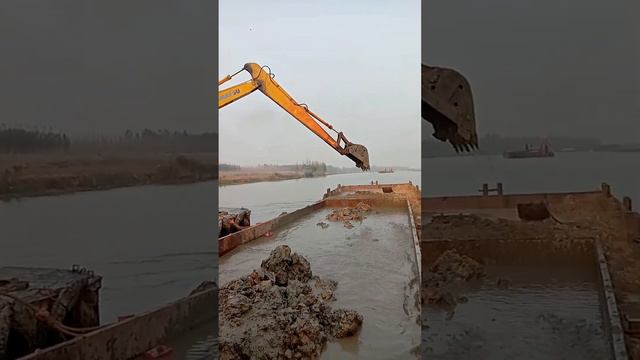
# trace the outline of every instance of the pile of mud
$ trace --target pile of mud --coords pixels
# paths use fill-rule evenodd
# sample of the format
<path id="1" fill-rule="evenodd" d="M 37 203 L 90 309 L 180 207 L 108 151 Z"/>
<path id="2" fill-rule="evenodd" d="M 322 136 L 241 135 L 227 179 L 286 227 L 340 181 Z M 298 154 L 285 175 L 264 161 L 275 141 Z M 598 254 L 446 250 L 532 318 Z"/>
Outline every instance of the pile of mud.
<path id="1" fill-rule="evenodd" d="M 319 357 L 327 341 L 354 335 L 361 328 L 363 317 L 353 310 L 332 309 L 329 302 L 335 299 L 334 294 L 337 285 L 335 281 L 321 279 L 313 275 L 308 261 L 302 256 L 292 252 L 288 246 L 282 244 L 272 251 L 269 257 L 262 261 L 261 268 L 246 276 L 230 282 L 219 290 L 220 359 L 315 359 Z"/>
<path id="2" fill-rule="evenodd" d="M 461 254 L 454 250 L 448 250 L 438 257 L 429 269 L 423 274 L 422 299 L 422 303 L 450 306 L 454 306 L 459 303 L 466 302 L 466 298 L 458 296 L 459 287 L 472 280 L 482 278 L 486 275 L 483 266 L 472 258 Z"/>
<path id="3" fill-rule="evenodd" d="M 377 192 L 376 192 L 368 190 L 357 190 L 356 189 L 355 194 L 360 195 L 377 195 L 381 193 Z"/>
<path id="4" fill-rule="evenodd" d="M 332 221 L 339 221 L 343 222 L 344 226 L 348 228 L 353 228 L 351 221 L 361 221 L 366 218 L 365 214 L 371 211 L 371 206 L 363 202 L 359 202 L 355 207 L 347 208 L 335 209 L 327 216 L 327 220 Z"/>
<path id="5" fill-rule="evenodd" d="M 435 215 L 424 229 L 429 239 L 468 240 L 491 240 L 495 239 L 512 240 L 543 240 L 568 241 L 593 237 L 594 228 L 585 222 L 559 223 L 552 219 L 536 222 L 526 222 L 503 219 L 496 219 L 484 218 L 471 214 L 460 214 L 458 215 Z"/>

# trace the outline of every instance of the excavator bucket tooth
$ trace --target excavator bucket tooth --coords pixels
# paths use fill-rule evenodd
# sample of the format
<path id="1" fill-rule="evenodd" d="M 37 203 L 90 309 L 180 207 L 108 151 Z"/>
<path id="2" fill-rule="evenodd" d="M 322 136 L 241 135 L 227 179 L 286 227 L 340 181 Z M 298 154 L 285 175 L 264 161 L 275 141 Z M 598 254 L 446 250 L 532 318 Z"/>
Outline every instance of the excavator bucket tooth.
<path id="1" fill-rule="evenodd" d="M 441 141 L 448 141 L 456 151 L 468 151 L 478 147 L 478 141 L 471 88 L 465 77 L 455 70 L 422 65 L 422 118 L 431 123 L 435 131 L 433 136 Z"/>
<path id="2" fill-rule="evenodd" d="M 365 146 L 358 144 L 350 143 L 345 146 L 345 155 L 355 162 L 356 166 L 364 171 L 366 171 L 370 169 L 368 150 Z"/>

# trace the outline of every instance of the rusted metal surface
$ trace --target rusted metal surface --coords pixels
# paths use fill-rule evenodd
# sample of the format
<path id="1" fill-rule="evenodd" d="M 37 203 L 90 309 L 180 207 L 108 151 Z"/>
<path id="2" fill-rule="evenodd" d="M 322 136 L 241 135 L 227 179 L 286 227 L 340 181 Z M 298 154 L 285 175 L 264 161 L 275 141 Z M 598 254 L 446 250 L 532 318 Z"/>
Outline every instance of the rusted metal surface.
<path id="1" fill-rule="evenodd" d="M 261 254 L 268 254 L 276 244 L 286 244 L 308 256 L 310 263 L 320 267 L 318 272 L 332 274 L 332 279 L 338 281 L 345 297 L 344 304 L 366 308 L 363 313 L 365 328 L 358 337 L 336 344 L 329 344 L 321 358 L 371 357 L 373 349 L 377 349 L 376 356 L 380 356 L 380 348 L 388 347 L 386 355 L 398 357 L 398 352 L 405 355 L 398 358 L 419 358 L 419 353 L 412 351 L 418 344 L 420 311 L 419 285 L 420 267 L 419 241 L 413 221 L 411 205 L 406 196 L 399 193 L 383 194 L 380 186 L 342 186 L 330 196 L 314 204 L 228 236 L 226 241 L 243 236 L 241 240 L 244 244 L 220 257 L 220 281 L 224 284 L 251 269 L 251 264 L 260 263 Z M 358 222 L 354 231 L 339 220 L 326 227 L 320 226 L 332 215 L 332 211 L 344 208 L 355 208 L 362 203 L 372 206 L 362 225 Z M 376 297 L 376 304 L 383 303 L 382 307 L 363 306 L 358 299 L 380 288 L 395 291 L 385 291 L 385 296 Z M 396 326 L 388 326 L 376 318 L 382 313 L 391 318 Z M 354 259 L 347 261 L 327 261 L 327 259 Z M 412 189 L 419 193 L 415 186 L 407 184 L 406 189 Z M 260 238 L 268 231 L 273 232 L 270 237 Z M 387 272 L 388 266 L 397 266 L 393 272 Z M 346 245 L 357 238 L 356 246 Z M 383 332 L 375 331 L 378 326 L 386 328 Z M 350 347 L 355 341 L 358 345 L 357 349 Z M 392 279 L 400 274 L 403 280 Z M 411 345 L 400 349 L 405 342 Z"/>
<path id="2" fill-rule="evenodd" d="M 611 358 L 617 360 L 627 360 L 628 356 L 625 346 L 623 329 L 621 324 L 619 311 L 606 259 L 600 242 L 594 238 L 585 238 L 579 241 L 573 241 L 570 246 L 561 245 L 547 239 L 505 239 L 483 240 L 433 240 L 422 243 L 422 256 L 423 267 L 433 263 L 442 253 L 453 249 L 483 263 L 494 265 L 498 263 L 507 266 L 518 266 L 536 264 L 545 264 L 545 266 L 566 265 L 566 261 L 583 261 L 578 259 L 571 259 L 575 253 L 588 254 L 586 266 L 596 266 L 598 279 L 597 288 L 600 299 L 600 310 L 603 321 L 604 334 Z M 634 313 L 640 315 L 640 310 Z M 583 264 L 576 262 L 576 266 Z"/>
<path id="3" fill-rule="evenodd" d="M 2 267 L 0 272 L 0 296 L 0 359 L 15 358 L 30 353 L 36 349 L 54 345 L 65 340 L 62 334 L 51 325 L 37 319 L 36 309 L 47 311 L 49 321 L 76 328 L 92 327 L 99 324 L 99 290 L 101 286 L 101 277 L 78 267 L 69 270 L 15 267 Z"/>
<path id="4" fill-rule="evenodd" d="M 428 197 L 422 198 L 422 208 L 424 212 L 433 212 L 468 209 L 491 209 L 516 208 L 519 203 L 528 203 L 543 202 L 548 204 L 552 204 L 562 202 L 569 196 L 587 199 L 598 199 L 603 197 L 602 191 L 586 191 L 584 192 L 543 193 L 527 194 L 512 194 L 477 196 L 456 196 Z"/>
<path id="5" fill-rule="evenodd" d="M 628 357 L 624 337 L 624 331 L 621 324 L 620 315 L 611 277 L 608 267 L 606 256 L 600 241 L 594 241 L 597 257 L 597 262 L 599 270 L 599 276 L 603 306 L 603 313 L 605 321 L 605 331 L 609 339 L 612 355 L 615 360 L 626 360 Z"/>
<path id="6" fill-rule="evenodd" d="M 432 213 L 473 210 L 490 209 L 517 209 L 519 204 L 525 204 L 542 203 L 548 206 L 565 202 L 569 197 L 577 201 L 589 201 L 605 199 L 609 199 L 619 204 L 620 208 L 624 209 L 627 213 L 628 225 L 627 227 L 630 233 L 636 234 L 640 235 L 640 216 L 637 212 L 629 211 L 630 201 L 621 201 L 612 196 L 610 184 L 602 183 L 600 190 L 588 191 L 545 193 L 509 194 L 499 193 L 496 195 L 490 195 L 485 190 L 483 195 L 457 196 L 422 197 L 422 211 L 426 213 Z M 502 184 L 500 182 L 496 189 L 503 189 Z M 488 189 L 488 185 L 484 184 L 483 187 Z"/>
<path id="7" fill-rule="evenodd" d="M 423 263 L 447 248 L 452 248 L 468 250 L 478 257 L 504 256 L 516 262 L 527 261 L 536 250 L 529 247 L 551 242 L 572 251 L 580 249 L 586 245 L 593 247 L 598 268 L 602 310 L 606 334 L 612 358 L 625 359 L 629 356 L 625 347 L 625 334 L 622 324 L 626 325 L 627 339 L 630 335 L 636 337 L 640 316 L 640 311 L 635 311 L 633 301 L 636 297 L 628 293 L 634 291 L 634 283 L 626 281 L 620 264 L 631 261 L 636 256 L 636 252 L 605 252 L 612 247 L 611 242 L 616 242 L 615 248 L 629 249 L 628 243 L 636 239 L 640 240 L 640 215 L 630 210 L 630 202 L 613 197 L 611 186 L 604 182 L 598 191 L 578 192 L 495 195 L 422 198 L 423 208 L 426 214 L 469 212 L 475 214 L 482 212 L 492 213 L 516 209 L 521 220 L 539 220 L 550 217 L 555 219 L 552 209 L 565 207 L 565 216 L 570 213 L 567 207 L 572 203 L 576 210 L 581 210 L 582 221 L 589 221 L 589 216 L 596 216 L 604 222 L 606 228 L 617 234 L 614 238 L 606 238 L 607 246 L 602 246 L 594 238 L 603 236 L 595 227 L 591 238 L 574 237 L 569 244 L 556 244 L 547 235 L 530 239 L 516 239 L 509 235 L 509 239 L 493 239 L 454 241 L 443 239 L 428 239 L 422 242 Z M 487 254 L 477 253 L 478 249 L 485 249 Z M 517 251 L 513 251 L 513 246 L 517 246 Z M 593 226 L 602 226 L 600 222 Z M 613 272 L 611 277 L 609 267 Z"/>
<path id="8" fill-rule="evenodd" d="M 324 206 L 323 200 L 308 206 L 290 213 L 284 214 L 271 220 L 251 226 L 247 228 L 220 238 L 218 240 L 218 248 L 219 256 L 222 256 L 238 246 L 260 237 L 279 226 L 296 220 L 311 212 Z"/>
<path id="9" fill-rule="evenodd" d="M 482 186 L 482 189 L 479 189 L 478 192 L 481 192 L 483 196 L 487 196 L 492 192 L 496 192 L 497 195 L 503 195 L 503 187 L 502 183 L 497 183 L 496 187 L 494 188 L 489 188 L 489 184 L 484 183 Z"/>
<path id="10" fill-rule="evenodd" d="M 417 266 L 418 284 L 422 284 L 422 259 L 421 250 L 420 239 L 418 235 L 418 230 L 415 223 L 414 218 L 414 212 L 410 201 L 406 199 L 406 202 L 411 230 L 413 240 L 414 244 L 414 250 L 415 262 Z"/>
<path id="11" fill-rule="evenodd" d="M 96 360 L 100 359 L 121 360 L 133 359 L 150 349 L 162 344 L 166 341 L 204 324 L 212 323 L 212 332 L 217 331 L 217 300 L 218 288 L 214 287 L 188 296 L 175 302 L 152 311 L 110 325 L 88 334 L 29 355 L 19 359 L 24 360 Z"/>
<path id="12" fill-rule="evenodd" d="M 525 203 L 517 204 L 517 209 L 518 215 L 521 220 L 528 221 L 540 221 L 545 220 L 551 218 L 551 215 L 545 203 L 541 202 L 535 203 Z"/>
<path id="13" fill-rule="evenodd" d="M 419 205 L 419 199 L 420 193 L 416 185 L 409 183 L 405 184 L 356 185 L 343 186 L 339 185 L 334 190 L 328 189 L 321 200 L 313 204 L 290 213 L 283 214 L 273 219 L 241 230 L 218 239 L 218 249 L 220 257 L 242 244 L 252 241 L 285 224 L 290 223 L 324 207 L 348 207 L 355 206 L 359 201 L 373 206 L 405 208 L 407 200 L 412 201 L 412 206 Z M 386 194 L 382 192 L 385 187 L 392 187 L 392 193 Z"/>
<path id="14" fill-rule="evenodd" d="M 250 218 L 251 212 L 249 209 L 241 208 L 236 209 L 226 208 L 222 209 L 221 207 L 218 212 L 218 228 L 219 232 L 218 237 L 222 237 L 232 233 L 234 233 L 250 226 L 251 224 Z"/>
<path id="15" fill-rule="evenodd" d="M 629 303 L 625 306 L 621 308 L 623 315 L 623 322 L 624 330 L 629 333 L 636 335 L 640 334 L 640 302 L 635 302 L 633 303 Z"/>

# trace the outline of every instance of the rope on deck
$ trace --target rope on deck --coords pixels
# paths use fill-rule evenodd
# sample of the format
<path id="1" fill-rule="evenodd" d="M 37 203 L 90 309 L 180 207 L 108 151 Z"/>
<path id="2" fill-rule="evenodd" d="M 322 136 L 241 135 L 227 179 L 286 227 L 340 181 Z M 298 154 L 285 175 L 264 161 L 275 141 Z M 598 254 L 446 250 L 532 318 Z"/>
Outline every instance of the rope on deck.
<path id="1" fill-rule="evenodd" d="M 80 336 L 104 327 L 104 325 L 91 327 L 78 328 L 65 325 L 60 321 L 52 316 L 46 308 L 38 308 L 16 296 L 9 293 L 0 291 L 0 296 L 4 296 L 13 300 L 21 304 L 31 311 L 36 319 L 66 335 L 72 337 Z"/>

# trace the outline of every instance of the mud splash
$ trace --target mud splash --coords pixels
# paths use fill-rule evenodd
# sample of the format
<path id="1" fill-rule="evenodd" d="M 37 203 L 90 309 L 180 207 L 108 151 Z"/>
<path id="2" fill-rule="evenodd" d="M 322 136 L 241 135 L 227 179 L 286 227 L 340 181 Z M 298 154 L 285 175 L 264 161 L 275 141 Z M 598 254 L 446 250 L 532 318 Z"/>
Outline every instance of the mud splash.
<path id="1" fill-rule="evenodd" d="M 252 358 L 271 359 L 318 359 L 328 340 L 353 336 L 362 326 L 363 317 L 355 311 L 341 309 L 333 310 L 329 303 L 335 298 L 333 293 L 337 286 L 336 282 L 314 277 L 307 259 L 300 255 L 292 252 L 288 246 L 280 245 L 272 251 L 268 258 L 262 261 L 261 268 L 239 279 L 230 282 L 220 290 L 220 340 L 219 345 L 220 359 L 248 359 Z"/>

